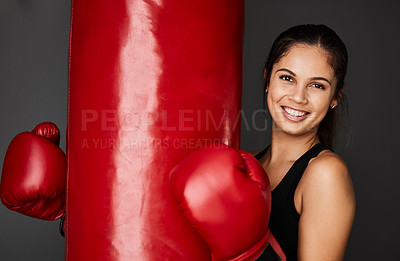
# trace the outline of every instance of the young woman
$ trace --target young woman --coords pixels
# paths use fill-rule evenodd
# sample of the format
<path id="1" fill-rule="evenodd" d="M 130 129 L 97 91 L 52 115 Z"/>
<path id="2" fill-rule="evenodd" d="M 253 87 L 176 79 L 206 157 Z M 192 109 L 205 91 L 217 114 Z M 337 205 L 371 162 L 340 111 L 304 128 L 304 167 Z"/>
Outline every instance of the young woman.
<path id="1" fill-rule="evenodd" d="M 333 30 L 324 25 L 301 25 L 289 29 L 278 36 L 271 49 L 265 67 L 264 75 L 267 103 L 273 122 L 271 146 L 256 155 L 268 174 L 272 191 L 272 208 L 269 226 L 285 253 L 289 261 L 294 260 L 318 261 L 329 260 L 342 260 L 350 233 L 355 213 L 355 197 L 352 183 L 346 163 L 330 149 L 335 131 L 336 115 L 343 93 L 348 58 L 345 45 Z"/>

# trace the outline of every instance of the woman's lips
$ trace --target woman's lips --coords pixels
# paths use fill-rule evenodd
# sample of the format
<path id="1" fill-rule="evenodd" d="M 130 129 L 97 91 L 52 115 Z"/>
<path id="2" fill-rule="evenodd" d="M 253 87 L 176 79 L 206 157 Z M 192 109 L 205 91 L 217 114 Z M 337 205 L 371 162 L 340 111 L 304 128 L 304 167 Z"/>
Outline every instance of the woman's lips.
<path id="1" fill-rule="evenodd" d="M 283 113 L 287 119 L 288 119 L 292 121 L 296 121 L 296 122 L 304 120 L 309 114 L 308 112 L 300 110 L 297 110 L 286 106 L 282 106 Z"/>

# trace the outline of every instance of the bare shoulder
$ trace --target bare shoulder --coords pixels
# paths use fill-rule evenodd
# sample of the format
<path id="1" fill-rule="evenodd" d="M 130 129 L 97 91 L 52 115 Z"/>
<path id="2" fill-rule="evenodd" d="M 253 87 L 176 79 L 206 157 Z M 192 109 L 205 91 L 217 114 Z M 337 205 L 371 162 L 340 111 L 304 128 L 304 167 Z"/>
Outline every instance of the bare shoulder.
<path id="1" fill-rule="evenodd" d="M 298 255 L 301 260 L 342 260 L 345 252 L 346 246 L 351 230 L 355 215 L 356 205 L 354 191 L 348 168 L 342 158 L 331 151 L 324 150 L 317 157 L 310 161 L 299 184 L 302 183 L 302 188 L 298 198 L 300 212 L 299 228 Z"/>
<path id="2" fill-rule="evenodd" d="M 343 159 L 332 151 L 324 150 L 317 157 L 310 161 L 299 184 L 302 183 L 301 190 L 297 201 L 300 211 L 298 251 L 298 255 L 301 260 L 342 260 L 353 222 L 355 214 L 355 198 L 354 191 L 348 168 Z"/>
<path id="3" fill-rule="evenodd" d="M 350 179 L 350 174 L 347 166 L 344 160 L 340 156 L 333 152 L 328 150 L 321 152 L 317 157 L 311 160 L 305 172 L 309 178 L 316 179 L 321 181 L 325 180 L 327 182 L 334 182 L 343 179 Z"/>
<path id="4" fill-rule="evenodd" d="M 336 198 L 346 198 L 351 201 L 354 201 L 354 190 L 350 174 L 347 166 L 344 160 L 340 156 L 333 152 L 326 149 L 310 162 L 304 174 L 304 186 L 303 193 L 306 193 L 313 197 L 319 197 L 323 195 L 327 196 L 330 195 Z"/>

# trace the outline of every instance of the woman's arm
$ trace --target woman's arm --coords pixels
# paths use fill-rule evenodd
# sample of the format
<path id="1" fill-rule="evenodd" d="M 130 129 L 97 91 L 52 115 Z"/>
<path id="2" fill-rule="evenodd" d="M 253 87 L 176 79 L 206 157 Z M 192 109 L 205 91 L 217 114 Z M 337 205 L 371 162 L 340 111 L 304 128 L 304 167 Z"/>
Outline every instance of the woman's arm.
<path id="1" fill-rule="evenodd" d="M 333 153 L 328 153 L 328 156 L 320 156 L 312 161 L 309 165 L 304 174 L 304 180 L 301 192 L 301 211 L 299 225 L 298 252 L 298 261 L 304 261 L 343 260 L 347 242 L 351 231 L 355 213 L 355 197 L 352 182 L 346 165 L 340 157 Z"/>

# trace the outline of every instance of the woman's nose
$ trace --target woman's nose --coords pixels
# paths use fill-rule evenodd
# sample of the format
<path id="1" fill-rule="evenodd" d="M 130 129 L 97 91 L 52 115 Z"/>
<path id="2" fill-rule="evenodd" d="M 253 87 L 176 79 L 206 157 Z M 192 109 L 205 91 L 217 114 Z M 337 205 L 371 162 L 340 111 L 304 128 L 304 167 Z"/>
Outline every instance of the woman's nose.
<path id="1" fill-rule="evenodd" d="M 307 95 L 306 90 L 307 92 L 307 87 L 304 85 L 297 84 L 292 90 L 292 91 L 289 95 L 289 99 L 296 103 L 302 104 L 306 104 L 307 102 Z"/>

